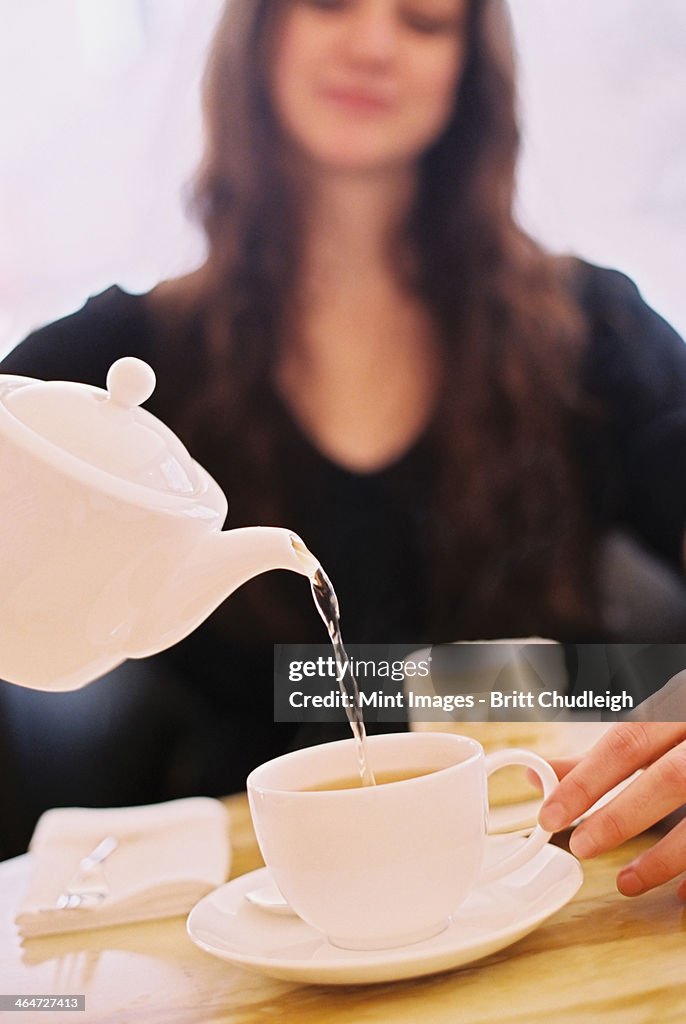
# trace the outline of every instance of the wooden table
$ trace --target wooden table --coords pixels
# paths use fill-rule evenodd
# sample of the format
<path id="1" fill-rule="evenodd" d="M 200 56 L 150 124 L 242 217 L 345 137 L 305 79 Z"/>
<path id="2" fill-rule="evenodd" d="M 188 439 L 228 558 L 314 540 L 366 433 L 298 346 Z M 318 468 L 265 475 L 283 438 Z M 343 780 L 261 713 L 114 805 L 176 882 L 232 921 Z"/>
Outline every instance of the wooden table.
<path id="1" fill-rule="evenodd" d="M 651 836 L 641 836 L 614 853 L 585 864 L 585 882 L 572 902 L 518 944 L 462 970 L 414 981 L 361 987 L 303 986 L 274 981 L 233 967 L 198 950 L 187 937 L 183 918 L 25 941 L 22 946 L 13 923 L 14 909 L 29 876 L 28 856 L 0 865 L 0 993 L 86 993 L 86 1012 L 0 1012 L 0 1023 L 33 1021 L 110 1024 L 260 1024 L 270 1021 L 303 1024 L 419 1024 L 540 1024 L 682 1024 L 686 1019 L 686 908 L 676 898 L 673 884 L 632 901 L 620 896 L 613 881 L 617 869 L 650 843 Z M 244 796 L 229 799 L 234 849 L 233 877 L 261 865 Z"/>

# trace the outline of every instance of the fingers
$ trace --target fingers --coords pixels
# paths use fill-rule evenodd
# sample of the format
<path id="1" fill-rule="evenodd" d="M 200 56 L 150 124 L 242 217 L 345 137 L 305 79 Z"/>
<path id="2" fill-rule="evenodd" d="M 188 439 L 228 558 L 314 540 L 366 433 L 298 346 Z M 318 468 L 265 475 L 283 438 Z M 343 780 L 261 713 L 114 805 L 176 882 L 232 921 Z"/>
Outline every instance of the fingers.
<path id="1" fill-rule="evenodd" d="M 650 764 L 686 737 L 686 723 L 635 723 L 624 722 L 614 725 L 578 763 L 567 772 L 557 788 L 543 805 L 539 814 L 539 822 L 547 831 L 558 831 L 569 826 L 577 817 L 586 811 L 603 795 L 638 769 Z M 610 817 L 608 827 L 613 824 Z"/>
<path id="2" fill-rule="evenodd" d="M 636 896 L 673 879 L 686 870 L 686 821 L 682 821 L 650 849 L 621 870 L 617 879 L 617 887 L 622 894 L 628 896 Z M 680 899 L 686 899 L 686 879 L 679 886 L 677 891 Z"/>
<path id="3" fill-rule="evenodd" d="M 682 742 L 666 753 L 643 772 L 627 787 L 576 829 L 570 840 L 570 848 L 575 855 L 581 857 L 591 857 L 611 849 L 655 824 L 686 802 L 686 742 Z"/>

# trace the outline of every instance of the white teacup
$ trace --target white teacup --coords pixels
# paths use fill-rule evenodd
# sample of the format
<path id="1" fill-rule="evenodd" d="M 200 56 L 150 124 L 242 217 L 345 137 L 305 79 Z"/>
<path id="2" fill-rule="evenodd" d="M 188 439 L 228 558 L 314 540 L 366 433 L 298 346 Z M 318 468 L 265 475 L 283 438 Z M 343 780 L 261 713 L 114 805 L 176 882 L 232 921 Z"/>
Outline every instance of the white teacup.
<path id="1" fill-rule="evenodd" d="M 486 756 L 476 740 L 454 734 L 430 732 L 378 735 L 367 739 L 369 762 L 381 785 L 360 787 L 356 744 L 352 739 L 298 750 L 262 764 L 248 776 L 247 789 L 258 844 L 275 883 L 296 914 L 338 946 L 351 949 L 391 948 L 427 938 L 450 926 L 451 916 L 475 885 L 491 882 L 517 869 L 536 855 L 551 836 L 539 827 L 519 848 L 485 870 L 482 866 L 487 833 L 487 777 L 502 766 L 519 765 L 531 768 L 540 776 L 546 797 L 558 782 L 549 763 L 530 751 L 508 748 Z M 354 788 L 320 788 L 347 780 Z M 409 774 L 404 780 L 383 783 L 384 777 Z"/>

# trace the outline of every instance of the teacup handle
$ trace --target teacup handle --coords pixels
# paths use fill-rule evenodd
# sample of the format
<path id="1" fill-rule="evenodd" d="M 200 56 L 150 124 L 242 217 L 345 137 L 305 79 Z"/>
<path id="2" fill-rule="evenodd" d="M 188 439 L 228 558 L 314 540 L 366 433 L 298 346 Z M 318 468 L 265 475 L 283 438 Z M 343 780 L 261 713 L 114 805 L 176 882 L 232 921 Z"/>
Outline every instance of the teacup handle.
<path id="1" fill-rule="evenodd" d="M 523 766 L 532 769 L 540 777 L 543 787 L 544 799 L 550 795 L 559 782 L 551 766 L 540 756 L 532 752 L 515 748 L 509 748 L 486 755 L 485 760 L 486 777 L 506 766 Z M 528 862 L 546 845 L 552 834 L 537 826 L 525 842 L 515 851 L 481 872 L 478 884 L 492 882 L 510 873 Z"/>

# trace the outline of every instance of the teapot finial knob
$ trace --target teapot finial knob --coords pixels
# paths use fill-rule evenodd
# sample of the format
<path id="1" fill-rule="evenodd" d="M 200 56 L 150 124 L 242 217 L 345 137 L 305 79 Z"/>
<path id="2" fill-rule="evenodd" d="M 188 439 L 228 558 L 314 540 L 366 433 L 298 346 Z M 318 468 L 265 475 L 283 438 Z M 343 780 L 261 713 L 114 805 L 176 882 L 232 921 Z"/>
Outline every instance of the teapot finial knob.
<path id="1" fill-rule="evenodd" d="M 121 358 L 112 364 L 107 375 L 106 384 L 110 398 L 117 403 L 126 407 L 134 407 L 143 404 L 153 393 L 156 383 L 156 378 L 153 369 L 144 361 L 135 357 L 130 356 Z"/>

